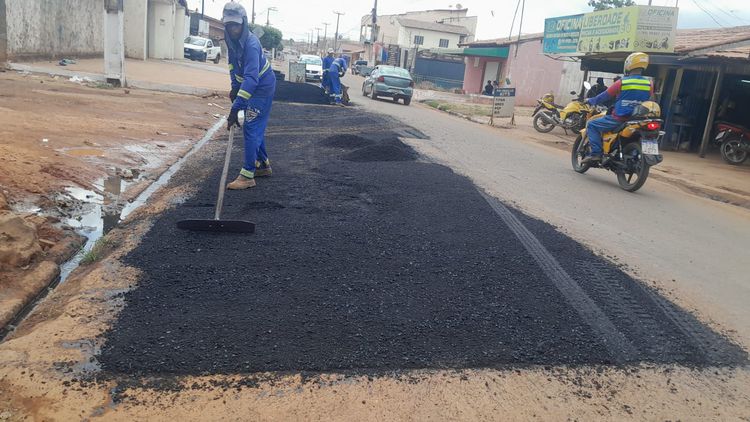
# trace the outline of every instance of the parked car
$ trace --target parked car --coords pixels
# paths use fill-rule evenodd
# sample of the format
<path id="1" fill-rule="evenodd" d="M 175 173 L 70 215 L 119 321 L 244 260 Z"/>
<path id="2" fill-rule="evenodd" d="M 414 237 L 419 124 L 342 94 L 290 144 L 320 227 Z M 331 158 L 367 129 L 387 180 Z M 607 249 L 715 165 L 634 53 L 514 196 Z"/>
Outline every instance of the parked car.
<path id="1" fill-rule="evenodd" d="M 313 55 L 301 55 L 298 61 L 300 63 L 306 64 L 305 75 L 307 81 L 320 81 L 322 77 L 322 60 L 320 57 Z"/>
<path id="2" fill-rule="evenodd" d="M 221 58 L 221 46 L 215 46 L 212 40 L 206 38 L 195 36 L 188 36 L 184 42 L 184 57 L 193 60 L 205 61 L 210 60 L 218 64 Z"/>
<path id="3" fill-rule="evenodd" d="M 363 66 L 367 66 L 369 61 L 365 60 L 356 60 L 351 67 L 351 73 L 355 75 L 360 74 L 360 68 Z"/>
<path id="4" fill-rule="evenodd" d="M 390 97 L 394 102 L 398 102 L 399 99 L 403 99 L 405 105 L 409 105 L 413 95 L 414 82 L 411 76 L 407 70 L 402 68 L 393 66 L 380 65 L 375 67 L 363 83 L 362 90 L 364 96 L 369 96 L 373 99 L 380 97 Z"/>

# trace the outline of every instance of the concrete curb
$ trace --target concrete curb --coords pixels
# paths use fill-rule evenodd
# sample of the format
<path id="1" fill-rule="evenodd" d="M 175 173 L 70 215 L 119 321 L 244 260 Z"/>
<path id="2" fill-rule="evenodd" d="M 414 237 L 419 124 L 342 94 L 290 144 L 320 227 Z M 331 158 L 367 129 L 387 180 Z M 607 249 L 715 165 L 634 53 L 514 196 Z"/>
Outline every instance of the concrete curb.
<path id="1" fill-rule="evenodd" d="M 180 85 L 157 83 L 147 81 L 127 80 L 126 87 L 152 91 L 174 93 L 178 94 L 199 96 L 203 97 L 218 94 L 216 90 Z M 63 69 L 52 69 L 38 67 L 15 63 L 8 63 L 7 68 L 14 71 L 25 72 L 37 74 L 46 74 L 52 76 L 58 76 L 70 78 L 77 76 L 83 78 L 88 78 L 94 82 L 106 83 L 107 79 L 104 75 L 92 73 L 72 71 Z"/>

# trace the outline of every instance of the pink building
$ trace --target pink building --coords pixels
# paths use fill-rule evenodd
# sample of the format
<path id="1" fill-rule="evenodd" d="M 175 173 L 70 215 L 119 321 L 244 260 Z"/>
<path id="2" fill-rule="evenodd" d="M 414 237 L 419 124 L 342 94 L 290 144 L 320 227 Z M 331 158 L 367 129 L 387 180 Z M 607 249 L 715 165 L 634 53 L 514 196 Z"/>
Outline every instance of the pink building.
<path id="1" fill-rule="evenodd" d="M 556 92 L 560 85 L 564 62 L 547 57 L 542 52 L 542 44 L 543 34 L 523 35 L 519 42 L 515 37 L 511 39 L 505 38 L 467 43 L 462 53 L 465 57 L 465 68 L 463 90 L 468 94 L 480 94 L 488 80 L 499 82 L 501 86 L 516 87 L 516 104 L 522 106 L 531 106 L 536 104 L 536 100 L 549 91 Z"/>

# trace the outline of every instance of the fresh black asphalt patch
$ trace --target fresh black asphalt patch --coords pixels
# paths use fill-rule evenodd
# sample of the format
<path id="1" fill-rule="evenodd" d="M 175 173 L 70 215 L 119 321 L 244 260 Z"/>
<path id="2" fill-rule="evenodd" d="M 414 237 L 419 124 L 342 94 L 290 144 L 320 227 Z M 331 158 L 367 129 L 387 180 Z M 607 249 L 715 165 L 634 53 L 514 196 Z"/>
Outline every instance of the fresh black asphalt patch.
<path id="1" fill-rule="evenodd" d="M 419 160 L 413 150 L 398 141 L 391 121 L 355 108 L 336 108 L 276 102 L 267 140 L 274 170 L 272 178 L 261 178 L 254 190 L 226 193 L 224 217 L 255 221 L 258 231 L 252 236 L 178 231 L 174 223 L 185 218 L 211 218 L 212 209 L 194 204 L 213 204 L 220 171 L 221 149 L 194 165 L 216 168 L 209 179 L 193 181 L 188 168 L 177 174 L 171 183 L 197 183 L 198 191 L 189 201 L 162 213 L 140 244 L 124 261 L 142 272 L 139 286 L 125 295 L 126 306 L 108 333 L 99 360 L 108 373 L 132 375 L 281 372 L 379 372 L 407 369 L 609 364 L 651 362 L 698 366 L 734 365 L 746 362 L 745 352 L 629 276 L 545 223 L 503 206 L 498 212 L 469 180 L 443 166 Z M 347 136 L 319 117 L 331 113 L 345 118 L 347 128 L 380 126 L 380 131 Z M 240 167 L 241 145 L 237 142 L 232 169 Z M 607 343 L 618 338 L 623 344 Z"/>

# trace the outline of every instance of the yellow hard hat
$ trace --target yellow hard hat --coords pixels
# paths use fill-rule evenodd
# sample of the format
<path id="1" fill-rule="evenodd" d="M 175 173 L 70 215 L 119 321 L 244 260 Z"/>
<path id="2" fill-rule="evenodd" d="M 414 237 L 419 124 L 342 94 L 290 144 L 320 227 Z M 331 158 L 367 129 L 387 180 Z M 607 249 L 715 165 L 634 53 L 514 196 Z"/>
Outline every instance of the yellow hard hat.
<path id="1" fill-rule="evenodd" d="M 658 103 L 651 101 L 647 101 L 635 106 L 632 116 L 636 117 L 645 118 L 659 118 L 661 115 L 661 109 Z"/>
<path id="2" fill-rule="evenodd" d="M 624 70 L 627 74 L 634 69 L 640 68 L 645 70 L 649 64 L 649 57 L 647 54 L 640 52 L 636 52 L 629 55 L 626 59 L 624 65 Z"/>

